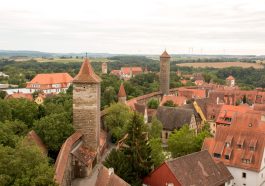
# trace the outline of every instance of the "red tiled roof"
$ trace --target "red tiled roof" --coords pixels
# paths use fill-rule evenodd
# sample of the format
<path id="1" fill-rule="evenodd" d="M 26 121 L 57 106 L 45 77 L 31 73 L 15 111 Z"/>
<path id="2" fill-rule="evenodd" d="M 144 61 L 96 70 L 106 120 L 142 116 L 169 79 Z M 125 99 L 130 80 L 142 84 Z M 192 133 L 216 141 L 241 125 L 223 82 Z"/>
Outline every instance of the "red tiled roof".
<path id="1" fill-rule="evenodd" d="M 183 96 L 167 95 L 165 96 L 163 96 L 161 103 L 160 101 L 160 106 L 161 106 L 166 102 L 170 100 L 174 102 L 173 103 L 177 105 L 178 106 L 183 106 L 186 102 L 187 98 Z"/>
<path id="2" fill-rule="evenodd" d="M 68 83 L 72 82 L 73 78 L 67 73 L 52 73 L 48 74 L 37 74 L 31 81 L 27 83 L 27 88 L 31 88 L 30 87 L 31 84 L 48 85 L 55 84 Z"/>
<path id="3" fill-rule="evenodd" d="M 118 94 L 118 97 L 126 97 L 126 94 L 123 83 L 120 85 L 120 86 Z"/>
<path id="4" fill-rule="evenodd" d="M 230 76 L 225 79 L 227 80 L 235 80 L 235 78 L 234 77 L 230 75 Z"/>
<path id="5" fill-rule="evenodd" d="M 34 130 L 32 130 L 27 134 L 27 138 L 31 141 L 35 143 L 41 150 L 43 153 L 43 154 L 47 155 L 48 154 L 48 150 L 46 146 L 41 139 L 36 133 Z"/>
<path id="6" fill-rule="evenodd" d="M 14 93 L 10 95 L 8 95 L 4 98 L 7 99 L 13 99 L 11 98 L 16 99 L 22 99 L 20 98 L 25 99 L 26 99 L 30 101 L 33 101 L 33 97 L 32 94 L 17 92 L 19 93 Z"/>
<path id="7" fill-rule="evenodd" d="M 166 49 L 160 56 L 160 58 L 170 58 L 171 56 L 167 53 Z"/>
<path id="8" fill-rule="evenodd" d="M 260 171 L 264 149 L 265 143 L 265 134 L 264 130 L 259 130 L 255 128 L 248 128 L 248 129 L 240 127 L 234 127 L 218 126 L 217 129 L 216 134 L 214 138 L 209 138 L 205 139 L 203 145 L 202 149 L 207 150 L 212 155 L 213 159 L 217 162 L 223 162 L 227 166 L 240 168 L 254 171 L 258 172 Z M 228 136 L 232 136 L 231 144 L 229 146 L 226 146 L 225 142 Z M 219 150 L 216 150 L 216 146 L 223 146 L 223 151 Z M 230 159 L 225 159 L 225 154 L 231 153 Z M 221 157 L 219 158 L 213 156 L 214 153 L 220 153 Z M 256 146 L 254 150 L 251 150 L 251 145 L 256 143 Z M 248 158 L 249 162 L 245 162 Z M 241 147 L 238 146 L 243 144 L 243 146 Z M 249 158 L 252 157 L 252 162 Z"/>
<path id="9" fill-rule="evenodd" d="M 134 75 L 142 73 L 143 71 L 141 67 L 122 67 L 121 69 L 121 73 L 124 74 L 130 75 L 131 72 L 133 76 Z"/>
<path id="10" fill-rule="evenodd" d="M 109 173 L 109 169 L 104 166 L 102 166 L 99 171 L 95 186 L 128 186 L 130 185 L 121 178 L 114 173 Z"/>
<path id="11" fill-rule="evenodd" d="M 237 106 L 229 105 L 222 105 L 221 109 L 218 116 L 216 120 L 216 123 L 223 124 L 229 124 L 230 126 L 231 122 L 236 115 L 239 114 L 247 112 L 251 108 L 247 105 L 248 106 L 244 105 Z M 225 120 L 229 118 L 230 118 L 231 118 L 231 121 Z"/>
<path id="12" fill-rule="evenodd" d="M 55 175 L 54 177 L 57 183 L 60 184 L 61 184 L 64 176 L 65 170 L 66 168 L 69 155 L 72 149 L 72 147 L 82 136 L 82 134 L 78 131 L 77 131 L 68 138 L 67 139 L 62 146 L 56 160 L 55 167 Z"/>
<path id="13" fill-rule="evenodd" d="M 99 83 L 101 81 L 100 77 L 95 74 L 91 65 L 88 59 L 86 58 L 85 58 L 83 63 L 82 64 L 82 65 L 79 72 L 75 77 L 73 81 L 73 82 L 78 83 Z"/>

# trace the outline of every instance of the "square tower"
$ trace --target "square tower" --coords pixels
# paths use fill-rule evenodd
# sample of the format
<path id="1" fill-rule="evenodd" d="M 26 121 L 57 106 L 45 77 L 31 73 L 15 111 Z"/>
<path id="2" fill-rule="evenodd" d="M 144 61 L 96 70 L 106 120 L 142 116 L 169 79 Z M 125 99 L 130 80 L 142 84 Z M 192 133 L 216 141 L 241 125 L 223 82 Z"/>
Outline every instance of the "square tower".
<path id="1" fill-rule="evenodd" d="M 89 61 L 86 57 L 83 63 L 78 74 L 73 81 L 73 124 L 76 131 L 80 131 L 83 135 L 83 142 L 86 147 L 96 152 L 99 152 L 100 127 L 100 83 L 101 79 L 95 74 Z"/>

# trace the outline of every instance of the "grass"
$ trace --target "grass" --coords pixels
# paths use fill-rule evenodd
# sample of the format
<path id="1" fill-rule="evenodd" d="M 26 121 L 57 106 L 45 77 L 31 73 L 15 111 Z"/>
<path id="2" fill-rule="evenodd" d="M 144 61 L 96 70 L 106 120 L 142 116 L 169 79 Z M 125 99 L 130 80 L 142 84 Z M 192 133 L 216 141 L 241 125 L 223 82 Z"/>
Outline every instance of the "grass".
<path id="1" fill-rule="evenodd" d="M 256 63 L 252 63 L 238 62 L 206 62 L 205 63 L 201 62 L 199 63 L 185 63 L 177 64 L 177 66 L 187 67 L 202 68 L 210 67 L 211 68 L 221 68 L 234 67 L 238 67 L 247 68 L 252 67 L 256 69 L 260 69 L 265 67 L 264 66 L 260 64 Z"/>

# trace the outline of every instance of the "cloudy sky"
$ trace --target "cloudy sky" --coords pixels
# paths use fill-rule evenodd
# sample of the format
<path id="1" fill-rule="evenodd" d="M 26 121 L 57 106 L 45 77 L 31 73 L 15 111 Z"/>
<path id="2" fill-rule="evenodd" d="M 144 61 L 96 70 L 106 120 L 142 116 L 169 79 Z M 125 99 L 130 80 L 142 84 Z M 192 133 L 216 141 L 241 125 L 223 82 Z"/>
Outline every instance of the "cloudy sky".
<path id="1" fill-rule="evenodd" d="M 225 54 L 265 54 L 265 0 L 129 0 L 45 0 L 41 1 L 37 0 L 2 0 L 0 6 L 0 49 L 13 50 L 34 50 L 50 52 L 98 52 L 117 53 L 140 54 L 159 54 L 166 48 L 170 53 Z"/>

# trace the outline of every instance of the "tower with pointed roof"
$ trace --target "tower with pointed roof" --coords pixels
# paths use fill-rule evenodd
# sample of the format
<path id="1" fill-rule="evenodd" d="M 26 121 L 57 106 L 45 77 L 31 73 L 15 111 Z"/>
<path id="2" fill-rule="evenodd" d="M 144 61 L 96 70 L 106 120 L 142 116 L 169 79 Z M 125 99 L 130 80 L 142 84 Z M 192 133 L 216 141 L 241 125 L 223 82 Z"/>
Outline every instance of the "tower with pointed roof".
<path id="1" fill-rule="evenodd" d="M 169 54 L 168 54 L 166 50 L 161 54 L 160 59 L 160 78 L 159 76 L 160 82 L 160 91 L 164 94 L 162 95 L 167 95 L 169 94 L 169 90 L 170 74 L 170 58 L 171 58 Z"/>
<path id="2" fill-rule="evenodd" d="M 85 58 L 79 72 L 75 77 L 73 81 L 73 124 L 76 131 L 80 131 L 83 136 L 83 144 L 92 151 L 99 153 L 100 125 L 100 83 L 101 79 L 95 74 L 89 60 Z"/>
<path id="3" fill-rule="evenodd" d="M 122 103 L 126 103 L 127 96 L 125 91 L 123 83 L 120 85 L 120 88 L 118 94 L 118 102 Z"/>

